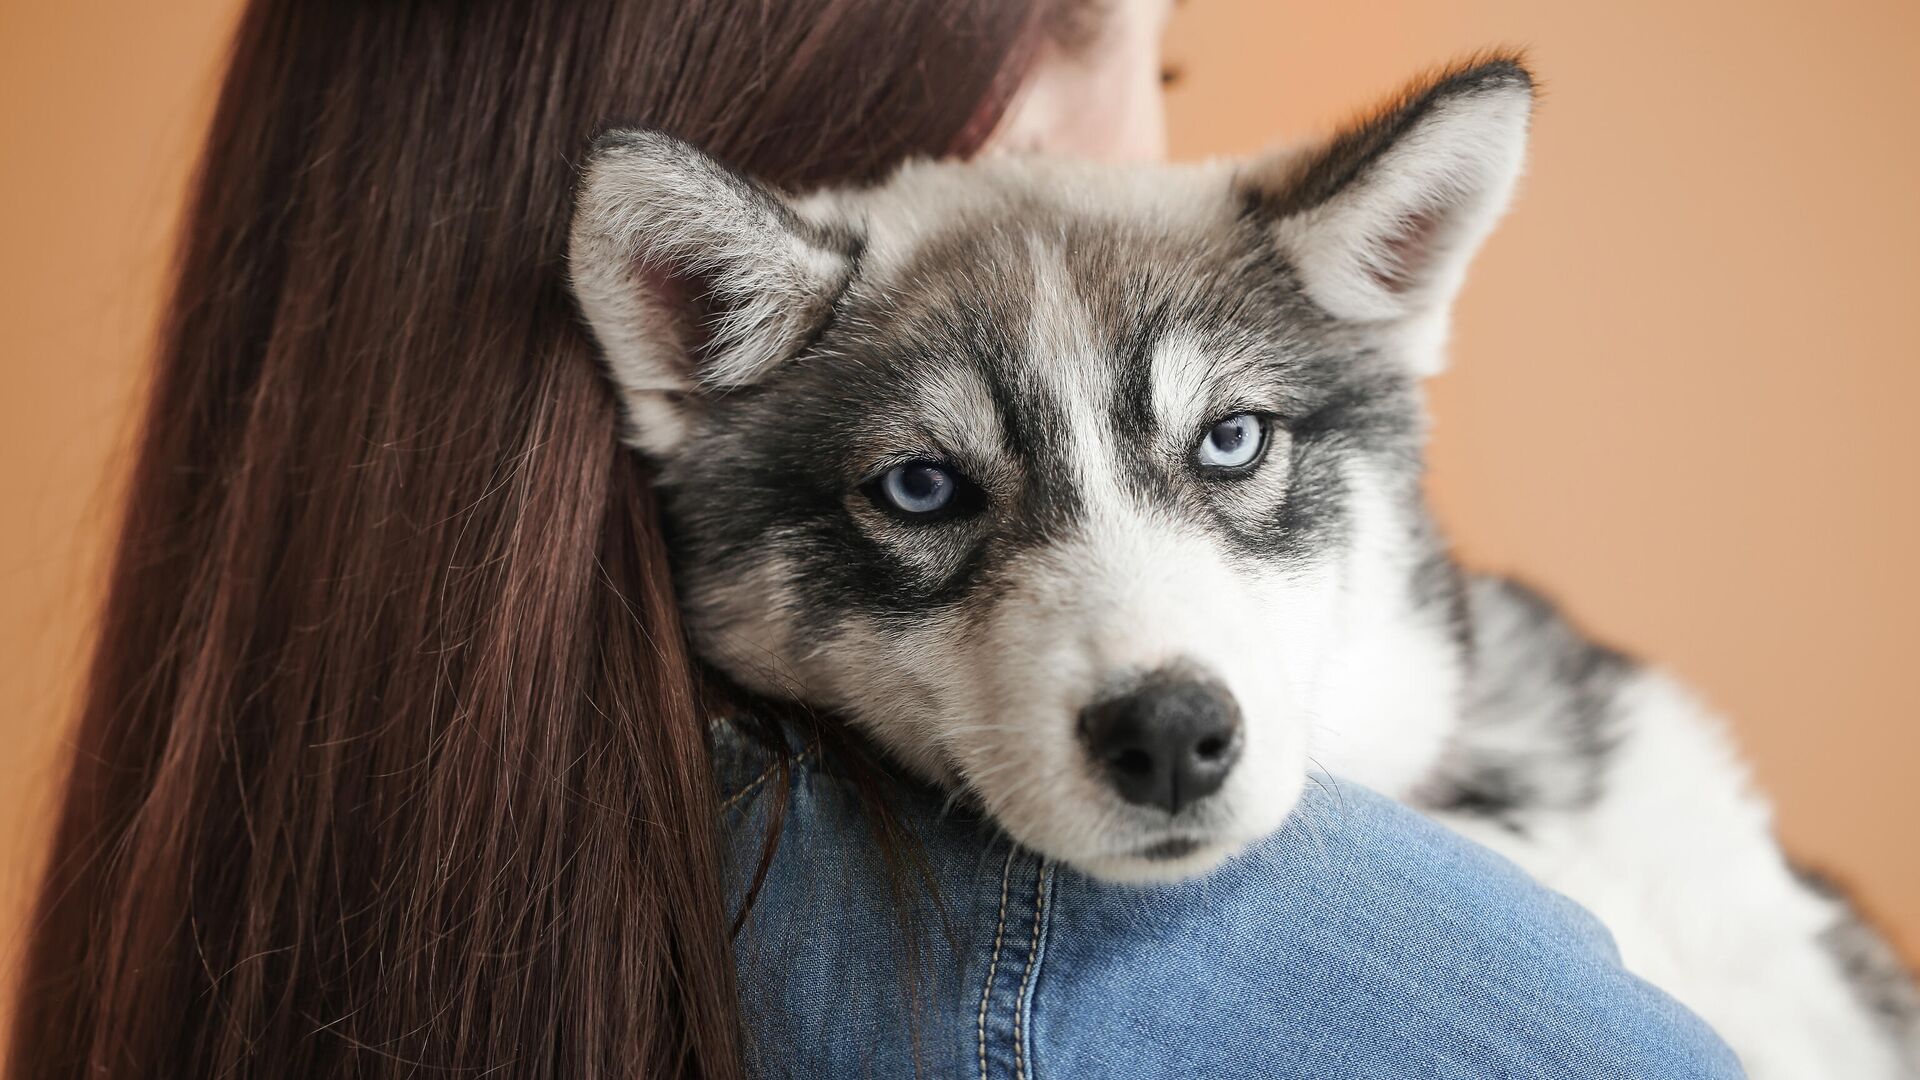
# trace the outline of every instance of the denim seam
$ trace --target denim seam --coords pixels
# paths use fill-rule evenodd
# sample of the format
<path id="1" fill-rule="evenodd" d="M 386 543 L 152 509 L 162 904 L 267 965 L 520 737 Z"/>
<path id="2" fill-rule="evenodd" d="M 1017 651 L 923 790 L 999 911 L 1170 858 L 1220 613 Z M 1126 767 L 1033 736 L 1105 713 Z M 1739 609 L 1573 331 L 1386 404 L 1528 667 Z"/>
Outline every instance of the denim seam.
<path id="1" fill-rule="evenodd" d="M 780 758 L 745 786 L 721 803 L 719 811 L 723 814 L 733 809 L 751 795 L 777 772 L 784 768 L 797 770 L 818 748 L 817 744 L 807 747 L 797 754 Z"/>
<path id="2" fill-rule="evenodd" d="M 1027 1048 L 1032 1036 L 1030 989 L 1042 955 L 1051 908 L 1049 903 L 1052 863 L 1042 858 L 1036 880 L 1034 919 L 1027 962 L 1015 1003 L 1014 1041 L 1016 1080 L 1027 1080 L 1029 1073 Z M 1034 1072 L 1037 1076 L 1037 1061 Z"/>
<path id="3" fill-rule="evenodd" d="M 1010 886 L 1011 871 L 1018 852 L 1017 846 L 1010 850 L 1003 872 L 998 921 L 990 964 L 983 987 L 977 1021 L 978 1041 L 978 1056 L 981 1080 L 988 1080 L 988 1060 L 986 1023 L 990 999 L 995 981 L 1004 938 Z"/>

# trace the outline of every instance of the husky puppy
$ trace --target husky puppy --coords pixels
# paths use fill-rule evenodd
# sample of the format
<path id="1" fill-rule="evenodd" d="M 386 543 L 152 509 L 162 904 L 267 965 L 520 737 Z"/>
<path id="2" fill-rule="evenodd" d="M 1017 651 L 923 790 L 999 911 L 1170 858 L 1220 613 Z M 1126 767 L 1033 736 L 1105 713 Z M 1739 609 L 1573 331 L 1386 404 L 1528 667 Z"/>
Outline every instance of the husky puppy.
<path id="1" fill-rule="evenodd" d="M 1427 78 L 1323 143 L 1232 166 L 1124 168 L 1019 159 L 910 164 L 877 185 L 786 197 L 657 132 L 615 132 L 599 141 L 584 172 L 570 253 L 574 286 L 624 403 L 630 444 L 655 464 L 672 534 L 680 596 L 699 651 L 744 686 L 834 709 L 919 775 L 976 801 L 1022 844 L 1095 876 L 1142 883 L 1203 873 L 1283 822 L 1313 765 L 1420 805 L 1589 907 L 1612 928 L 1628 965 L 1705 1016 L 1760 1078 L 1888 1077 L 1916 1068 L 1916 996 L 1892 954 L 1835 896 L 1795 872 L 1719 723 L 1676 684 L 1582 635 L 1524 587 L 1457 569 L 1422 502 L 1423 377 L 1441 369 L 1451 300 L 1519 176 L 1533 102 L 1533 79 L 1516 60 L 1491 57 Z"/>

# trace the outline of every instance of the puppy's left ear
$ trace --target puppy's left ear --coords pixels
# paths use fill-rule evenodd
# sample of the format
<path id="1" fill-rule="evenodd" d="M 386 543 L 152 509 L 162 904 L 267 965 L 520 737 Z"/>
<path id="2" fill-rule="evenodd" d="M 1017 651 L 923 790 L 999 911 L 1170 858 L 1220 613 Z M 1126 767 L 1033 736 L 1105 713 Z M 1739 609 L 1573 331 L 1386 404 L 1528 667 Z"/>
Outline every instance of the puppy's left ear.
<path id="1" fill-rule="evenodd" d="M 1505 209 L 1522 167 L 1534 94 L 1533 78 L 1516 58 L 1497 58 L 1454 67 L 1408 88 L 1391 101 L 1319 145 L 1274 155 L 1247 168 L 1235 179 L 1239 194 L 1266 225 L 1312 300 L 1335 318 L 1375 329 L 1422 376 L 1442 369 L 1451 305 L 1470 260 Z"/>

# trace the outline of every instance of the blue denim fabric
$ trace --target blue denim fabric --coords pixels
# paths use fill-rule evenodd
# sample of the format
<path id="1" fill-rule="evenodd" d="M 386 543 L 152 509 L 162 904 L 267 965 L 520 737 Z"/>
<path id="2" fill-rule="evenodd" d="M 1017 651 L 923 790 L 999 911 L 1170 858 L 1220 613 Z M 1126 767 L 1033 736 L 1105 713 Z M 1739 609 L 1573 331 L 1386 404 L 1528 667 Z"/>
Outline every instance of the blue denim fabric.
<path id="1" fill-rule="evenodd" d="M 947 1078 L 1386 1077 L 1724 1078 L 1743 1075 L 1734 1057 L 1697 1017 L 1623 969 L 1607 931 L 1580 906 L 1536 884 L 1508 861 L 1355 784 L 1319 778 L 1281 832 L 1201 880 L 1151 888 L 1106 885 L 1018 848 L 989 824 L 927 790 L 904 785 L 893 802 L 926 865 L 908 875 L 915 932 L 902 931 L 873 833 L 851 788 L 816 751 L 797 747 L 782 840 L 735 948 L 756 1076 L 913 1077 Z M 760 860 L 765 824 L 779 793 L 773 754 L 723 725 L 716 736 L 736 909 Z"/>

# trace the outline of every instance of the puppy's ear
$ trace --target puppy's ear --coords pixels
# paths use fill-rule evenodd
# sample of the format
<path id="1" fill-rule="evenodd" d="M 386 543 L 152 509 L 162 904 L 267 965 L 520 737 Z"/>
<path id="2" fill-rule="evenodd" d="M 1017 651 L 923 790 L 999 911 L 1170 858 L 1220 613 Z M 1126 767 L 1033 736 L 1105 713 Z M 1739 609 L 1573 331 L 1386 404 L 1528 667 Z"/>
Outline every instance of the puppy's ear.
<path id="1" fill-rule="evenodd" d="M 1433 374 L 1443 367 L 1450 306 L 1469 262 L 1505 208 L 1522 167 L 1535 87 L 1528 71 L 1514 58 L 1495 58 L 1455 67 L 1411 86 L 1389 102 L 1319 145 L 1274 155 L 1246 168 L 1237 178 L 1239 194 L 1269 228 L 1312 300 L 1335 318 L 1378 328 L 1420 375 Z"/>
<path id="2" fill-rule="evenodd" d="M 802 219 L 783 196 L 729 170 L 696 149 L 661 132 L 622 132 L 601 136 L 585 165 L 571 229 L 568 259 L 573 291 L 599 342 L 625 409 L 628 443 L 653 456 L 669 456 L 680 446 L 707 394 L 752 383 L 797 354 L 822 324 L 852 270 L 844 240 Z"/>

